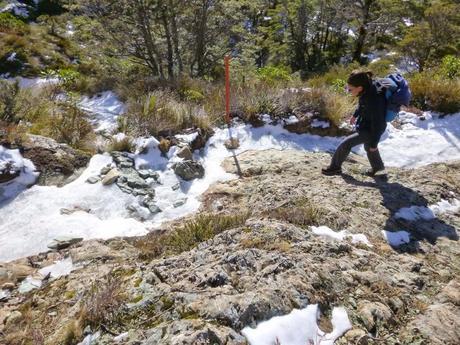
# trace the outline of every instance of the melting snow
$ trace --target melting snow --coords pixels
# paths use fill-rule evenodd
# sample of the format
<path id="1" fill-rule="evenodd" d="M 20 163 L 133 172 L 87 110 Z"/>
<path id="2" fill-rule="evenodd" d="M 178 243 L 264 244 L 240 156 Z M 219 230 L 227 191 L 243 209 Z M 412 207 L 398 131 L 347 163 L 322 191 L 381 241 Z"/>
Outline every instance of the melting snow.
<path id="1" fill-rule="evenodd" d="M 451 202 L 446 200 L 442 200 L 435 204 L 431 205 L 427 207 L 423 206 L 413 206 L 400 209 L 395 215 L 396 218 L 403 219 L 411 221 L 415 221 L 420 219 L 424 220 L 428 220 L 435 219 L 439 215 L 447 213 L 452 213 L 457 212 L 460 208 L 460 201 L 454 198 Z"/>
<path id="2" fill-rule="evenodd" d="M 392 247 L 397 247 L 399 246 L 410 242 L 410 235 L 408 232 L 404 231 L 391 232 L 389 231 L 383 230 L 382 233 L 384 237 L 387 241 Z"/>
<path id="3" fill-rule="evenodd" d="M 341 307 L 334 308 L 332 312 L 332 320 L 333 332 L 326 334 L 318 327 L 317 323 L 319 314 L 318 305 L 310 305 L 305 308 L 300 310 L 294 309 L 290 314 L 282 316 L 277 316 L 267 321 L 260 323 L 255 329 L 247 327 L 242 330 L 242 334 L 246 337 L 251 345 L 272 345 L 278 343 L 284 345 L 304 345 L 308 344 L 321 345 L 331 345 L 348 330 L 352 328 L 345 309 Z"/>
<path id="4" fill-rule="evenodd" d="M 43 268 L 38 271 L 43 277 L 45 277 L 49 274 L 52 279 L 54 279 L 70 274 L 74 269 L 73 263 L 71 258 L 70 257 L 63 260 L 57 261 L 53 264 L 49 266 Z"/>
<path id="5" fill-rule="evenodd" d="M 96 132 L 107 131 L 112 131 L 117 128 L 117 120 L 120 115 L 124 113 L 125 109 L 125 106 L 112 91 L 105 91 L 98 95 L 90 98 L 91 97 L 84 96 L 79 103 L 79 107 L 93 116 L 93 123 Z"/>
<path id="6" fill-rule="evenodd" d="M 408 168 L 418 167 L 433 163 L 460 159 L 460 113 L 446 116 L 442 118 L 438 115 L 428 113 L 424 113 L 425 120 L 421 120 L 417 115 L 402 111 L 399 116 L 402 126 L 398 129 L 389 124 L 387 130 L 384 134 L 382 140 L 379 144 L 379 148 L 384 162 L 389 166 Z M 366 154 L 362 147 L 355 151 L 362 155 Z"/>
<path id="7" fill-rule="evenodd" d="M 315 235 L 322 236 L 335 240 L 342 241 L 350 237 L 352 243 L 362 243 L 372 247 L 372 245 L 364 234 L 352 234 L 345 230 L 340 231 L 336 232 L 326 226 L 318 226 L 320 227 L 311 226 L 311 230 Z"/>

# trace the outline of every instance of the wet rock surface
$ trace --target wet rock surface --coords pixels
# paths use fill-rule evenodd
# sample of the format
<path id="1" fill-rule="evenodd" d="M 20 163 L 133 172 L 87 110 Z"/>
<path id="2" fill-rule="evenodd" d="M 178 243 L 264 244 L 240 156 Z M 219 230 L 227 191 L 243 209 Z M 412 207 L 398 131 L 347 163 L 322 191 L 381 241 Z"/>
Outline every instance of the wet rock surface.
<path id="1" fill-rule="evenodd" d="M 429 205 L 446 198 L 459 198 L 460 163 L 438 164 L 415 170 L 388 169 L 387 179 L 364 177 L 360 172 L 366 162 L 355 155 L 345 164 L 346 176 L 324 177 L 318 171 L 329 162 L 330 155 L 269 150 L 264 152 L 246 152 L 237 157 L 243 178 L 214 185 L 206 193 L 201 211 L 223 214 L 239 214 L 251 210 L 251 216 L 240 226 L 236 226 L 195 244 L 191 249 L 154 253 L 159 237 L 185 226 L 187 221 L 178 221 L 143 238 L 82 242 L 55 253 L 42 254 L 13 263 L 29 267 L 27 274 L 55 259 L 51 255 L 71 256 L 77 267 L 70 275 L 43 284 L 41 288 L 24 295 L 17 293 L 17 280 L 7 282 L 14 285 L 7 302 L 0 302 L 0 320 L 15 320 L 0 322 L 0 330 L 8 340 L 20 335 L 33 339 L 33 330 L 40 330 L 46 344 L 59 344 L 72 335 L 78 343 L 89 320 L 98 320 L 87 332 L 100 332 L 95 344 L 114 344 L 117 337 L 124 344 L 246 344 L 240 330 L 277 315 L 288 314 L 292 309 L 318 303 L 324 316 L 318 321 L 321 328 L 327 331 L 332 307 L 344 306 L 354 327 L 335 344 L 458 344 L 459 334 L 458 277 L 460 270 L 458 236 L 460 214 L 456 212 L 437 215 L 435 220 L 402 221 L 393 217 L 398 209 L 412 205 Z M 346 229 L 353 234 L 364 233 L 373 247 L 347 239 L 340 241 L 314 234 L 309 225 L 326 225 L 335 231 Z M 393 249 L 387 242 L 380 231 L 402 229 L 410 232 L 410 243 Z M 186 237 L 172 238 L 168 245 L 179 247 Z M 223 163 L 227 171 L 236 171 L 233 158 Z M 98 305 L 98 314 L 90 305 Z"/>

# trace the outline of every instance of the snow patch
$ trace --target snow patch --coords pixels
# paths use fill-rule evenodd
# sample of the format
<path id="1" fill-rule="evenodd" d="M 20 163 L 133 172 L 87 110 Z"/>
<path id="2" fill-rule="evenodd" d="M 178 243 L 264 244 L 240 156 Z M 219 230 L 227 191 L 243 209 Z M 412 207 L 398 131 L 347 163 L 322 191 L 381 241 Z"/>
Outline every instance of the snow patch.
<path id="1" fill-rule="evenodd" d="M 311 127 L 316 128 L 328 128 L 330 127 L 330 123 L 327 121 L 323 121 L 316 119 L 314 119 L 311 124 Z"/>
<path id="2" fill-rule="evenodd" d="M 425 220 L 430 220 L 434 219 L 439 215 L 447 213 L 454 213 L 460 210 L 460 201 L 456 199 L 449 201 L 443 199 L 435 204 L 431 205 L 427 207 L 423 206 L 413 206 L 400 209 L 399 211 L 395 213 L 395 217 L 400 219 L 404 219 L 410 221 L 415 221 L 420 219 Z"/>
<path id="3" fill-rule="evenodd" d="M 11 172 L 19 170 L 21 175 L 12 180 L 4 183 L 0 183 L 0 205 L 7 200 L 15 197 L 25 189 L 34 183 L 39 174 L 39 173 L 35 171 L 35 167 L 31 161 L 22 157 L 18 150 L 9 150 L 0 145 L 0 171 L 5 170 L 9 168 Z"/>
<path id="4" fill-rule="evenodd" d="M 343 241 L 350 237 L 352 243 L 356 244 L 357 243 L 361 243 L 365 244 L 370 247 L 373 246 L 364 234 L 352 234 L 345 230 L 340 231 L 336 232 L 326 226 L 318 226 L 320 227 L 311 226 L 312 232 L 316 235 L 326 237 L 335 240 L 339 241 Z"/>
<path id="5" fill-rule="evenodd" d="M 70 274 L 75 268 L 73 265 L 72 259 L 70 257 L 63 260 L 57 261 L 53 264 L 49 266 L 47 266 L 43 268 L 38 271 L 43 277 L 45 277 L 49 274 L 51 279 L 56 279 L 62 276 L 64 276 Z"/>
<path id="6" fill-rule="evenodd" d="M 117 128 L 117 118 L 125 112 L 125 107 L 124 103 L 120 101 L 116 94 L 111 91 L 105 91 L 93 97 L 84 96 L 78 104 L 81 109 L 92 115 L 92 123 L 95 127 L 95 132 L 112 131 Z"/>
<path id="7" fill-rule="evenodd" d="M 390 123 L 379 144 L 379 149 L 383 159 L 387 166 L 391 166 L 405 168 L 414 168 L 438 162 L 446 162 L 460 159 L 460 113 L 450 115 L 443 117 L 433 113 L 425 112 L 422 118 L 412 113 L 401 111 L 399 114 L 399 119 L 401 123 L 401 128 L 396 128 Z M 363 148 L 359 147 L 355 152 L 363 156 L 367 155 Z"/>
<path id="8" fill-rule="evenodd" d="M 406 244 L 410 242 L 410 235 L 408 232 L 404 231 L 391 232 L 389 231 L 383 230 L 382 233 L 384 237 L 390 246 L 395 247 L 397 247 L 401 245 Z"/>
<path id="9" fill-rule="evenodd" d="M 334 308 L 332 312 L 332 318 L 333 332 L 326 334 L 322 331 L 317 324 L 319 314 L 318 305 L 310 305 L 303 309 L 295 309 L 289 314 L 282 316 L 277 316 L 267 321 L 260 323 L 255 329 L 247 327 L 242 330 L 242 334 L 246 337 L 251 345 L 272 345 L 278 343 L 284 345 L 303 345 L 307 344 L 324 345 L 331 345 L 348 330 L 352 328 L 345 309 L 341 307 Z"/>

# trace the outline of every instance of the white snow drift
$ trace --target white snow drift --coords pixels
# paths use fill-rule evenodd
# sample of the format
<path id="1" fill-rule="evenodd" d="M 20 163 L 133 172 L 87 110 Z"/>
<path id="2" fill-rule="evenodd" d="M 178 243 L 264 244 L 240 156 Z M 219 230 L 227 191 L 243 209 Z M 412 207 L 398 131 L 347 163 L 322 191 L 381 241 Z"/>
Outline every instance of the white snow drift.
<path id="1" fill-rule="evenodd" d="M 276 344 L 289 345 L 304 345 L 308 344 L 319 345 L 331 345 L 348 330 L 352 328 L 345 309 L 340 307 L 334 308 L 332 312 L 332 320 L 333 332 L 326 334 L 321 330 L 317 324 L 319 314 L 318 305 L 310 305 L 305 308 L 300 310 L 294 309 L 290 314 L 282 316 L 277 316 L 267 321 L 260 323 L 255 329 L 247 327 L 242 330 L 242 334 L 246 337 L 251 345 L 272 345 Z"/>

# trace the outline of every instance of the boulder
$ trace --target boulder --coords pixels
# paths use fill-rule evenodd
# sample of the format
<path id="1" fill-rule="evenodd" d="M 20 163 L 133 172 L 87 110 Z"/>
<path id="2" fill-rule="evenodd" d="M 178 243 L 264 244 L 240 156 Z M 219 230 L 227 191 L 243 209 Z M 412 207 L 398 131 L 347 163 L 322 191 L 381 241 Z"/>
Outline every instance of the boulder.
<path id="1" fill-rule="evenodd" d="M 193 180 L 193 179 L 197 178 L 201 178 L 203 177 L 205 172 L 203 166 L 199 163 L 195 161 L 185 161 L 176 163 L 173 165 L 173 169 L 176 174 L 177 175 L 183 179 L 187 181 Z"/>
<path id="2" fill-rule="evenodd" d="M 66 144 L 58 143 L 54 140 L 46 137 L 35 135 L 28 135 L 28 138 L 23 145 L 22 152 L 23 157 L 32 161 L 40 175 L 37 183 L 40 185 L 53 185 L 62 186 L 75 180 L 83 171 L 89 162 L 91 155 L 85 152 L 72 148 Z"/>

